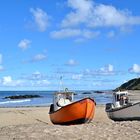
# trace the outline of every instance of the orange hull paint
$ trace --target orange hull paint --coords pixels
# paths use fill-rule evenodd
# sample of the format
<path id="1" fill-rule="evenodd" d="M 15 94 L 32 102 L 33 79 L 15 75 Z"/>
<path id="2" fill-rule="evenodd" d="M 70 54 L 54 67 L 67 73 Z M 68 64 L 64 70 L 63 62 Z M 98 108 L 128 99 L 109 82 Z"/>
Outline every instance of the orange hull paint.
<path id="1" fill-rule="evenodd" d="M 85 123 L 91 121 L 93 119 L 95 111 L 95 106 L 96 104 L 94 100 L 90 98 L 84 98 L 84 99 L 77 101 L 71 104 L 67 105 L 56 111 L 52 111 L 48 114 L 50 114 L 50 118 L 52 122 L 52 123 L 57 124 L 76 124 Z"/>

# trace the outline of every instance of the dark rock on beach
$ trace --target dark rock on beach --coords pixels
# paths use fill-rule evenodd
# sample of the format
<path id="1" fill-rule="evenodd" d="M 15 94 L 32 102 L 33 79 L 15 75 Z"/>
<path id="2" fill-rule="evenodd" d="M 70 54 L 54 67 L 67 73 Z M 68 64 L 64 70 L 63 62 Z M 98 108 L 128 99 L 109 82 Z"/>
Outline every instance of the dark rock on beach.
<path id="1" fill-rule="evenodd" d="M 90 92 L 84 92 L 81 94 L 93 94 Z"/>
<path id="2" fill-rule="evenodd" d="M 94 91 L 94 93 L 105 93 L 102 91 Z"/>
<path id="3" fill-rule="evenodd" d="M 38 95 L 17 95 L 15 96 L 7 96 L 3 98 L 6 99 L 21 99 L 34 98 L 40 98 L 42 96 Z"/>

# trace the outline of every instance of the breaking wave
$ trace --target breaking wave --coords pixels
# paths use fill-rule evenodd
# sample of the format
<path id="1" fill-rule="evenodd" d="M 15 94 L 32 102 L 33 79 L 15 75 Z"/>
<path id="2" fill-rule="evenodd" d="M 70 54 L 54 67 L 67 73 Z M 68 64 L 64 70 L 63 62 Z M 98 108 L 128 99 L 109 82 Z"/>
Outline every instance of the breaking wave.
<path id="1" fill-rule="evenodd" d="M 23 100 L 16 100 L 8 101 L 0 102 L 0 105 L 5 104 L 17 103 L 30 102 L 32 100 L 30 99 L 27 99 Z"/>

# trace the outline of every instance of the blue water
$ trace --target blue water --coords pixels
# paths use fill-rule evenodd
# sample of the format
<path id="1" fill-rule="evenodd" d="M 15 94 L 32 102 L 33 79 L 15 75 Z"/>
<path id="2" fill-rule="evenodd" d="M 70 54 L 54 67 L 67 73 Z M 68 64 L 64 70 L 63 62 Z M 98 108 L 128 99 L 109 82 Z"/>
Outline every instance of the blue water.
<path id="1" fill-rule="evenodd" d="M 29 106 L 49 106 L 53 101 L 53 94 L 56 92 L 54 91 L 0 91 L 0 107 L 12 107 Z M 82 93 L 86 91 L 75 91 L 76 95 L 74 95 L 74 99 L 75 101 L 81 99 L 85 97 L 90 97 L 95 99 L 93 100 L 95 100 L 97 104 L 105 104 L 111 101 L 112 96 L 111 91 L 106 91 L 103 93 L 94 93 L 94 91 L 89 91 L 92 93 L 90 94 L 84 94 Z M 38 95 L 42 96 L 39 98 L 23 99 L 13 99 L 15 100 L 8 99 L 4 99 L 4 97 L 9 96 L 13 96 L 15 95 Z"/>

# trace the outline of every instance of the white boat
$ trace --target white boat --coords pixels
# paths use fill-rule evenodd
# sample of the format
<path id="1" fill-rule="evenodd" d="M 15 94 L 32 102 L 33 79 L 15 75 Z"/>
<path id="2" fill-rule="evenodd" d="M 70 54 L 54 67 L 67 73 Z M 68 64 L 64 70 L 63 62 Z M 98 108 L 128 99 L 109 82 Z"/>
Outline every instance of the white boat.
<path id="1" fill-rule="evenodd" d="M 128 92 L 126 91 L 117 91 L 119 92 L 114 92 L 113 95 L 113 99 L 112 103 L 107 103 L 106 106 L 106 111 L 109 118 L 115 121 L 120 121 L 135 120 L 140 120 L 140 102 L 136 102 L 134 103 L 130 102 L 129 98 L 128 97 Z"/>

